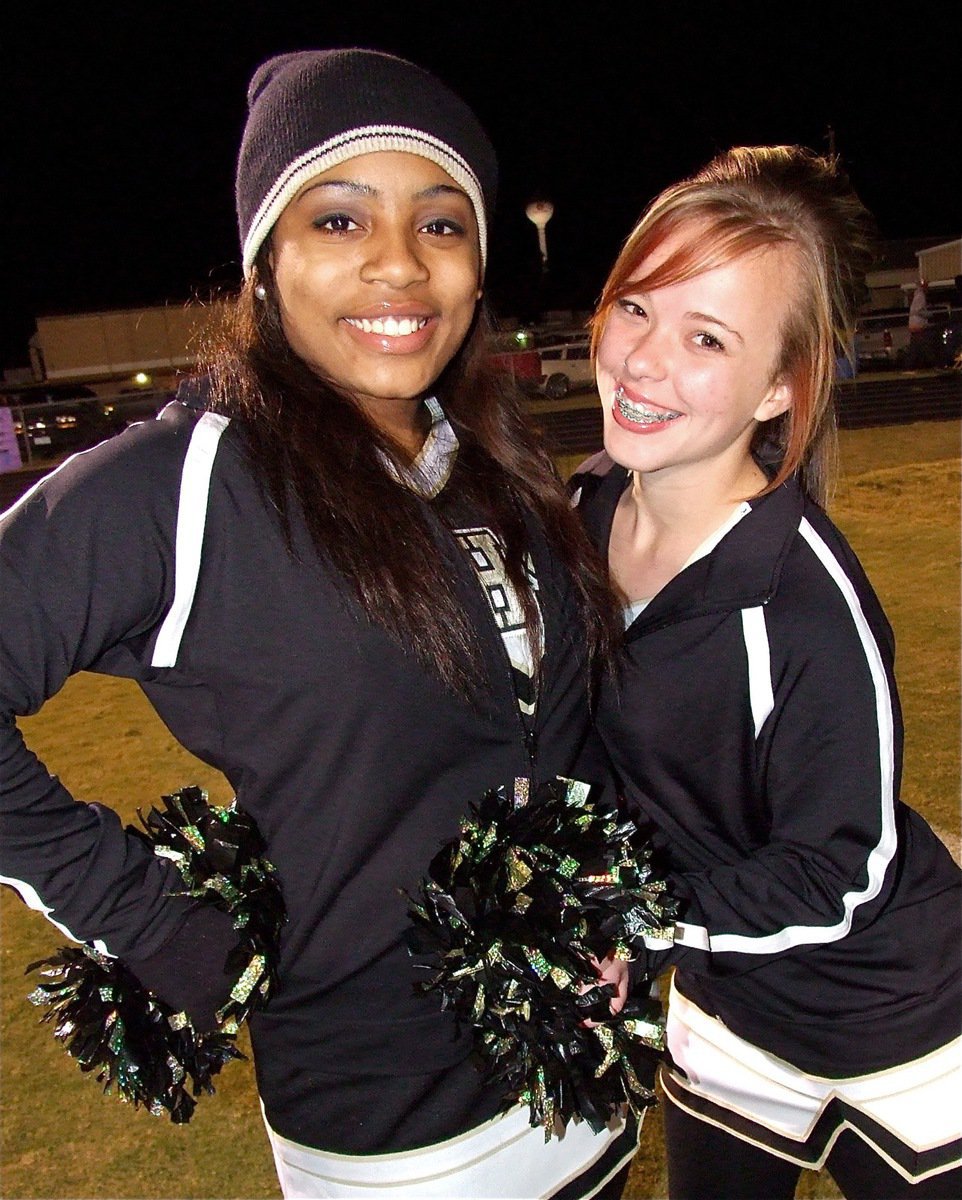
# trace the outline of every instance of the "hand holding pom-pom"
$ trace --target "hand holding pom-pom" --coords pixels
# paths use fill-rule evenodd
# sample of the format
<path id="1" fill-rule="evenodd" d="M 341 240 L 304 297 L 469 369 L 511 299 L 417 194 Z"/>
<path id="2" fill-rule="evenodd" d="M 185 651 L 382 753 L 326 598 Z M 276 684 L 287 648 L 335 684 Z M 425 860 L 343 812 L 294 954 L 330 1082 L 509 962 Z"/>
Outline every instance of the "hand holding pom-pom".
<path id="1" fill-rule="evenodd" d="M 526 780 L 519 780 L 510 800 L 503 791 L 487 793 L 462 823 L 459 839 L 446 845 L 433 860 L 412 901 L 409 947 L 433 973 L 420 990 L 440 993 L 442 1005 L 475 1029 L 477 1050 L 487 1077 L 505 1087 L 505 1106 L 525 1102 L 548 1138 L 557 1122 L 584 1119 L 597 1132 L 624 1103 L 638 1110 L 654 1102 L 649 1082 L 664 1038 L 660 1006 L 649 998 L 626 998 L 625 974 L 613 961 L 643 954 L 646 935 L 670 943 L 676 907 L 651 868 L 650 850 L 637 827 L 594 805 L 586 785 L 559 778 L 529 797 Z"/>
<path id="2" fill-rule="evenodd" d="M 262 856 L 263 845 L 252 819 L 237 809 L 210 806 L 203 791 L 194 787 L 163 797 L 164 810 L 153 809 L 143 822 L 146 832 L 130 830 L 151 843 L 154 853 L 175 862 L 183 883 L 179 893 L 213 905 L 230 916 L 239 941 L 227 958 L 226 970 L 235 981 L 229 998 L 216 1014 L 218 1029 L 208 1033 L 197 1033 L 185 1012 L 177 1012 L 144 986 L 125 964 L 88 946 L 65 946 L 49 958 L 29 965 L 27 972 L 38 970 L 44 979 L 28 997 L 33 1004 L 48 1007 L 41 1020 L 55 1022 L 54 1033 L 85 1073 L 93 1073 L 107 1093 L 115 1088 L 121 1099 L 180 1124 L 190 1120 L 200 1093 L 214 1093 L 212 1079 L 229 1060 L 246 1057 L 234 1045 L 239 1027 L 253 1009 L 265 1003 L 274 985 L 280 928 L 286 918 L 273 866 Z"/>

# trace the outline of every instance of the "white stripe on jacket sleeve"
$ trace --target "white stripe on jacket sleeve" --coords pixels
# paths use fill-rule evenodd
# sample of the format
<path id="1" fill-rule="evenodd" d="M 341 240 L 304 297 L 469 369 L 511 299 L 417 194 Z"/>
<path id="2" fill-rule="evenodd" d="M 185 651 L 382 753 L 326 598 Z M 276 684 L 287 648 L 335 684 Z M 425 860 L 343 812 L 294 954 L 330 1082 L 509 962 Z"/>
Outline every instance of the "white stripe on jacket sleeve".
<path id="1" fill-rule="evenodd" d="M 755 736 L 757 738 L 765 721 L 775 708 L 771 676 L 769 643 L 763 606 L 742 609 L 742 624 L 747 655 L 750 697 Z"/>
<path id="2" fill-rule="evenodd" d="M 863 888 L 845 893 L 842 898 L 843 914 L 839 921 L 829 926 L 790 926 L 768 935 L 711 934 L 705 927 L 681 923 L 676 930 L 676 944 L 718 953 L 772 954 L 800 945 L 823 944 L 839 940 L 850 932 L 854 910 L 879 895 L 886 870 L 895 852 L 897 839 L 894 810 L 895 741 L 892 701 L 881 653 L 852 584 L 833 552 L 807 519 L 803 518 L 798 530 L 839 590 L 848 608 L 864 651 L 874 690 L 880 761 L 880 834 L 878 842 L 869 854 L 866 865 L 867 879 Z M 758 729 L 755 691 L 752 687 L 752 708 Z"/>
<path id="3" fill-rule="evenodd" d="M 200 570 L 211 474 L 221 435 L 229 423 L 229 419 L 219 414 L 205 413 L 196 424 L 186 455 L 182 474 L 177 517 L 175 559 L 175 597 L 161 627 L 150 663 L 155 667 L 173 667 L 176 662 L 182 637 L 192 607 Z"/>

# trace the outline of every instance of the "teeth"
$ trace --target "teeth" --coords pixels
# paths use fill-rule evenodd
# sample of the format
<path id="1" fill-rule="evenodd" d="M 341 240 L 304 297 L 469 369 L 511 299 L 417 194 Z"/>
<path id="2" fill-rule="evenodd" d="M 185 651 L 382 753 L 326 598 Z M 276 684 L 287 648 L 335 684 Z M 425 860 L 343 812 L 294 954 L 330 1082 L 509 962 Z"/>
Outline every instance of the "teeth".
<path id="1" fill-rule="evenodd" d="M 407 336 L 422 329 L 427 323 L 428 318 L 403 318 L 399 319 L 390 316 L 383 319 L 378 318 L 373 320 L 364 319 L 346 318 L 348 323 L 364 332 L 391 337 L 398 337 Z"/>
<path id="2" fill-rule="evenodd" d="M 668 422 L 678 418 L 682 414 L 674 411 L 661 409 L 655 410 L 628 401 L 622 388 L 618 387 L 614 394 L 614 401 L 620 414 L 626 419 L 638 424 L 649 425 Z"/>

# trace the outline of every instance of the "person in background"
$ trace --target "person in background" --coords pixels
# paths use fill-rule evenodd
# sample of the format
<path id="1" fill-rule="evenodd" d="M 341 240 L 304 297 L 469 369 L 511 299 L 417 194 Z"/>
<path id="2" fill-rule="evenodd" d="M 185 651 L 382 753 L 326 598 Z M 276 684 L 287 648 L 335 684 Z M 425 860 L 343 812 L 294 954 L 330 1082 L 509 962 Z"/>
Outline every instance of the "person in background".
<path id="1" fill-rule="evenodd" d="M 933 364 L 928 362 L 928 346 L 930 322 L 930 314 L 928 304 L 928 285 L 926 280 L 920 280 L 916 287 L 910 304 L 908 320 L 909 340 L 906 363 L 910 370 Z"/>
<path id="2" fill-rule="evenodd" d="M 250 1026 L 258 1086 L 282 1190 L 286 1196 L 366 1196 L 380 1187 L 402 1196 L 618 1196 L 637 1141 L 634 1120 L 616 1118 L 597 1136 L 585 1122 L 548 1141 L 521 1104 L 500 1115 L 502 1096 L 474 1068 L 471 1037 L 435 999 L 414 994 L 420 970 L 405 948 L 406 897 L 481 794 L 525 776 L 535 786 L 560 774 L 605 785 L 607 768 L 591 730 L 588 689 L 593 664 L 604 662 L 614 627 L 605 576 L 543 449 L 522 418 L 519 400 L 490 374 L 482 289 L 497 170 L 493 147 L 471 111 L 430 73 L 388 54 L 352 48 L 273 57 L 254 73 L 235 181 L 245 281 L 229 329 L 206 369 L 162 414 L 67 462 L 6 513 L 0 526 L 0 833 L 2 879 L 71 936 L 124 959 L 140 982 L 206 1032 L 236 981 L 225 963 L 237 937 L 225 913 L 172 895 L 179 877 L 102 806 L 78 803 L 24 746 L 15 718 L 38 710 L 76 670 L 133 677 L 178 740 L 224 774 L 261 831 L 287 907 L 275 993 Z"/>
<path id="3" fill-rule="evenodd" d="M 630 235 L 604 287 L 592 328 L 606 449 L 574 474 L 571 487 L 624 606 L 626 633 L 620 669 L 603 687 L 597 718 L 630 813 L 651 823 L 682 911 L 672 941 L 648 945 L 645 976 L 674 967 L 668 1009 L 668 1064 L 662 1069 L 670 1193 L 677 1200 L 793 1197 L 801 1169 L 826 1166 L 847 1198 L 950 1197 L 962 1192 L 960 869 L 928 825 L 899 799 L 903 733 L 893 666 L 893 632 L 856 556 L 823 510 L 832 480 L 835 436 L 831 394 L 837 348 L 849 343 L 869 218 L 837 164 L 797 146 L 733 148 L 655 199 Z"/>

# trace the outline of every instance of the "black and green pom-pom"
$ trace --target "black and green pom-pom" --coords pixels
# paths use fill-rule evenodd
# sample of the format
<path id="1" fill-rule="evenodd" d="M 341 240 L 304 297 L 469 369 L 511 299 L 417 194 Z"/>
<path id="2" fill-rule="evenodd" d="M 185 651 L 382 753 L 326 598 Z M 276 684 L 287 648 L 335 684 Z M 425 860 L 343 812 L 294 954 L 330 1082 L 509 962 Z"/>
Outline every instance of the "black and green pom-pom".
<path id="1" fill-rule="evenodd" d="M 155 854 L 171 860 L 178 868 L 184 885 L 177 892 L 213 904 L 230 915 L 239 937 L 225 968 L 236 979 L 229 999 L 217 1014 L 219 1029 L 199 1035 L 184 1012 L 176 1012 L 142 985 L 124 963 L 89 946 L 67 946 L 27 968 L 45 977 L 28 998 L 46 1011 L 40 1020 L 54 1023 L 54 1033 L 85 1073 L 90 1073 L 111 1093 L 158 1116 L 167 1113 L 174 1124 L 190 1121 L 198 1095 L 214 1093 L 212 1079 L 228 1061 L 245 1057 L 236 1047 L 236 1033 L 252 1011 L 266 1002 L 274 985 L 279 934 L 286 916 L 273 866 L 263 857 L 263 843 L 251 818 L 235 808 L 211 806 L 200 788 L 191 787 L 161 798 L 164 806 L 141 818 L 144 830 L 130 830 L 150 843 Z"/>
<path id="2" fill-rule="evenodd" d="M 637 1111 L 655 1102 L 650 1083 L 664 1043 L 661 1005 L 647 995 L 631 999 L 616 1017 L 609 1012 L 610 986 L 598 986 L 592 958 L 644 956 L 646 936 L 668 947 L 678 907 L 654 872 L 649 845 L 637 827 L 595 804 L 586 785 L 558 778 L 529 795 L 526 780 L 517 781 L 511 797 L 502 790 L 487 793 L 462 823 L 459 837 L 440 850 L 411 900 L 409 947 L 431 973 L 421 991 L 440 994 L 443 1006 L 474 1029 L 479 1059 L 487 1078 L 503 1086 L 506 1106 L 520 1102 L 529 1106 L 532 1125 L 542 1125 L 546 1137 L 570 1120 L 584 1120 L 598 1132 L 625 1103 Z"/>

